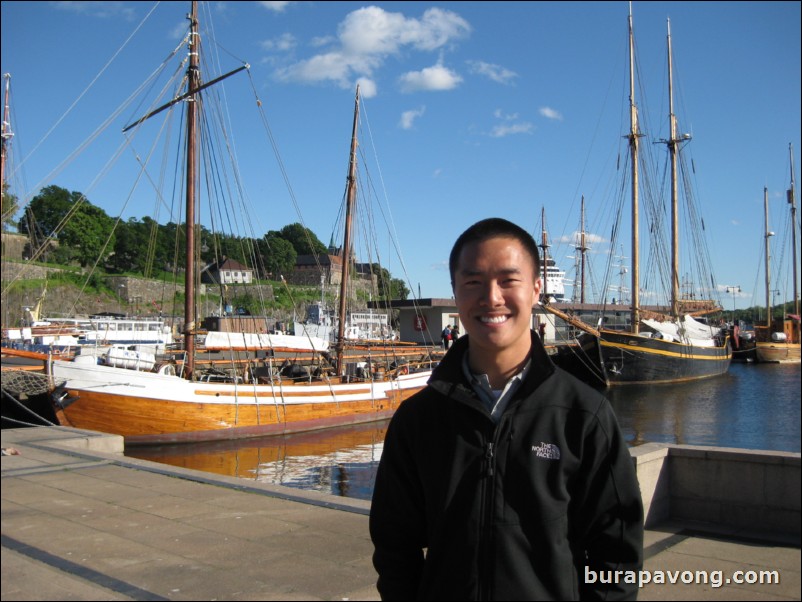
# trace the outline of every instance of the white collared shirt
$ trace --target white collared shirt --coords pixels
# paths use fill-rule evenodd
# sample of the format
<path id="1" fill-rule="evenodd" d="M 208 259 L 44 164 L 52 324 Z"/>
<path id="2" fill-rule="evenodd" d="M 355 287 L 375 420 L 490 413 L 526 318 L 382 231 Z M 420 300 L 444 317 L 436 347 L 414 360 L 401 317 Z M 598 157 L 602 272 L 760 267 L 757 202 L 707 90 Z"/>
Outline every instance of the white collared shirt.
<path id="1" fill-rule="evenodd" d="M 523 369 L 508 380 L 503 389 L 492 389 L 487 374 L 475 374 L 470 370 L 469 359 L 469 352 L 466 352 L 463 358 L 463 371 L 471 386 L 490 411 L 491 418 L 498 423 L 513 394 L 519 387 L 526 375 L 531 365 L 531 357 L 526 363 Z"/>

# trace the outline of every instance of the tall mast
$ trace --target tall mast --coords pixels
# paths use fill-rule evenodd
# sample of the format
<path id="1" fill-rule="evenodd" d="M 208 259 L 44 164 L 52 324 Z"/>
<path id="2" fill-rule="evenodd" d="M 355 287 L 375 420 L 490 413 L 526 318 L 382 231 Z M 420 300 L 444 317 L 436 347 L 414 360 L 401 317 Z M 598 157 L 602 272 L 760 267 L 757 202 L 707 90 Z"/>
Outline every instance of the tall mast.
<path id="1" fill-rule="evenodd" d="M 5 193 L 5 173 L 7 154 L 7 147 L 13 135 L 10 129 L 10 109 L 9 104 L 10 74 L 6 73 L 4 77 L 6 81 L 4 96 L 4 106 L 2 126 L 2 155 L 0 161 L 0 192 Z"/>
<path id="2" fill-rule="evenodd" d="M 194 357 L 195 345 L 194 332 L 196 328 L 195 301 L 195 234 L 196 230 L 195 219 L 197 168 L 197 138 L 196 134 L 198 101 L 199 97 L 198 90 L 200 86 L 199 61 L 200 41 L 198 34 L 197 2 L 193 0 L 190 16 L 190 32 L 188 41 L 189 63 L 187 74 L 187 152 L 186 175 L 186 241 L 185 308 L 184 340 L 186 353 L 185 364 L 186 376 L 191 377 L 194 370 Z"/>
<path id="3" fill-rule="evenodd" d="M 541 268 L 542 288 L 543 291 L 542 296 L 544 303 L 549 303 L 548 278 L 548 250 L 550 246 L 548 243 L 548 238 L 545 220 L 545 208 L 542 208 L 542 220 L 541 243 L 542 255 Z"/>
<path id="4" fill-rule="evenodd" d="M 796 214 L 795 191 L 794 162 L 793 147 L 789 142 L 790 167 L 791 179 L 790 188 L 787 192 L 787 200 L 791 207 L 791 219 L 793 270 L 794 315 L 800 316 L 800 302 L 798 288 L 798 280 L 797 247 L 798 243 L 797 238 L 797 223 Z"/>
<path id="5" fill-rule="evenodd" d="M 679 141 L 677 137 L 677 127 L 673 104 L 673 82 L 671 36 L 670 31 L 670 20 L 667 20 L 668 77 L 670 135 L 669 140 L 665 143 L 669 146 L 670 160 L 671 196 L 671 224 L 672 239 L 671 248 L 672 252 L 671 267 L 671 304 L 673 316 L 679 316 L 678 307 L 680 295 L 679 276 L 679 235 L 677 158 Z"/>
<path id="6" fill-rule="evenodd" d="M 580 236 L 580 243 L 578 249 L 581 258 L 580 303 L 584 304 L 586 302 L 585 285 L 585 271 L 586 259 L 585 255 L 588 248 L 586 243 L 585 220 L 585 200 L 583 195 L 581 201 Z"/>
<path id="7" fill-rule="evenodd" d="M 340 288 L 339 316 L 338 327 L 338 338 L 336 343 L 337 359 L 337 366 L 340 376 L 344 375 L 344 367 L 343 358 L 346 318 L 347 288 L 352 241 L 352 223 L 355 204 L 357 183 L 356 177 L 357 159 L 357 140 L 359 109 L 359 86 L 357 85 L 356 92 L 351 144 L 349 170 L 347 184 L 345 223 L 345 229 L 342 256 L 342 268 Z"/>
<path id="8" fill-rule="evenodd" d="M 770 264 L 770 248 L 769 239 L 774 233 L 769 231 L 768 212 L 768 189 L 764 186 L 764 200 L 765 248 L 764 252 L 765 260 L 765 278 L 766 304 L 767 318 L 766 316 L 767 336 L 770 334 L 771 322 L 771 310 L 770 297 L 771 293 Z"/>
<path id="9" fill-rule="evenodd" d="M 638 150 L 639 142 L 637 109 L 635 102 L 634 67 L 634 40 L 631 4 L 628 21 L 629 25 L 630 110 L 630 131 L 629 138 L 631 165 L 632 224 L 632 258 L 631 289 L 631 313 L 632 331 L 635 333 L 639 332 L 640 313 L 639 288 L 639 209 Z"/>

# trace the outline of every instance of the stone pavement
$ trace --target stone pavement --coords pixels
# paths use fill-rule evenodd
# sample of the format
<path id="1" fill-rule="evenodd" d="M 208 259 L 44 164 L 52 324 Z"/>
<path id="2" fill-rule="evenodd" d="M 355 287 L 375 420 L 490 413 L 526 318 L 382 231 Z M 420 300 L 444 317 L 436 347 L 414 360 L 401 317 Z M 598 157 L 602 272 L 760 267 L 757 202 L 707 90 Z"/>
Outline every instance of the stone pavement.
<path id="1" fill-rule="evenodd" d="M 370 503 L 177 468 L 122 456 L 120 438 L 59 427 L 2 430 L 2 448 L 15 448 L 21 454 L 2 457 L 2 600 L 378 600 L 367 524 Z M 676 584 L 647 584 L 641 589 L 640 600 L 800 600 L 800 538 L 712 529 L 711 525 L 668 524 L 646 532 L 645 567 L 653 577 L 677 578 Z M 760 571 L 775 571 L 779 584 L 734 583 L 759 577 Z M 706 574 L 708 583 L 683 584 L 682 579 Z"/>

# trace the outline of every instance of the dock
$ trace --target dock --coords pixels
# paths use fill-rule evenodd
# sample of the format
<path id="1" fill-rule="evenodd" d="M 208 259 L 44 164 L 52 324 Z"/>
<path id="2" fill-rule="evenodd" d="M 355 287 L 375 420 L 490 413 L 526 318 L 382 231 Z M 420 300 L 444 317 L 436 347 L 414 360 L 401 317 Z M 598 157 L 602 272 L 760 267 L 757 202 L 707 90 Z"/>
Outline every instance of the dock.
<path id="1" fill-rule="evenodd" d="M 379 600 L 368 528 L 369 502 L 183 469 L 123 456 L 121 437 L 61 427 L 42 427 L 2 430 L 2 449 L 20 453 L 2 456 L 2 600 Z M 662 573 L 667 583 L 647 583 L 640 589 L 639 600 L 800 600 L 800 534 L 727 527 L 703 522 L 669 520 L 648 528 L 645 541 L 645 567 L 652 578 Z M 775 574 L 779 583 L 756 582 Z"/>

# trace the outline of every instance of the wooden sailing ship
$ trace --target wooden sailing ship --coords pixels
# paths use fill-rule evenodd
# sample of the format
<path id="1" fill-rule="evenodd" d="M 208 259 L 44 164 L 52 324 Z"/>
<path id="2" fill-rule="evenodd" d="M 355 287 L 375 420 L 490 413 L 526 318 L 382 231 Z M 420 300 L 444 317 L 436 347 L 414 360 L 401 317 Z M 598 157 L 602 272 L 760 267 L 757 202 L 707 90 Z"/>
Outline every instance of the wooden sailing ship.
<path id="1" fill-rule="evenodd" d="M 731 360 L 731 349 L 725 333 L 693 318 L 718 308 L 713 302 L 686 301 L 680 293 L 679 274 L 679 243 L 678 176 L 680 147 L 691 138 L 689 134 L 679 135 L 673 105 L 670 27 L 668 33 L 668 58 L 670 137 L 663 141 L 669 150 L 671 185 L 671 240 L 670 265 L 666 271 L 670 275 L 668 312 L 664 313 L 646 310 L 641 304 L 640 296 L 641 288 L 640 261 L 641 245 L 639 226 L 641 220 L 639 155 L 641 134 L 637 107 L 635 101 L 634 36 L 631 12 L 629 18 L 629 104 L 630 130 L 628 136 L 630 172 L 632 247 L 630 319 L 626 328 L 616 329 L 608 327 L 602 322 L 595 328 L 544 303 L 544 309 L 562 318 L 581 331 L 575 345 L 565 346 L 555 358 L 556 362 L 585 380 L 604 386 L 684 382 L 720 375 L 727 371 Z M 650 218 L 650 234 L 658 228 L 658 215 L 654 212 Z"/>
<path id="2" fill-rule="evenodd" d="M 196 362 L 195 242 L 194 211 L 200 179 L 197 154 L 199 117 L 205 91 L 209 85 L 243 69 L 239 69 L 206 84 L 201 81 L 198 57 L 201 49 L 196 2 L 192 2 L 188 40 L 189 65 L 186 74 L 186 91 L 171 103 L 186 101 L 186 243 L 184 349 L 181 361 L 158 362 L 150 372 L 113 366 L 90 358 L 48 362 L 56 414 L 63 425 L 123 435 L 127 444 L 143 444 L 234 439 L 382 420 L 391 416 L 401 401 L 424 387 L 431 373 L 432 362 L 422 355 L 417 362 L 400 358 L 416 351 L 348 350 L 341 335 L 332 353 L 309 344 L 307 351 L 288 344 L 290 336 L 276 337 L 276 345 L 271 344 L 271 335 L 264 333 L 253 346 L 244 345 L 250 353 L 243 362 L 224 357 L 214 366 Z M 359 92 L 357 87 L 348 179 L 346 236 L 343 246 L 346 254 L 351 247 L 350 222 L 356 191 L 356 157 Z M 341 283 L 343 302 L 348 282 L 348 261 L 344 261 Z M 125 129 L 131 129 L 162 110 L 165 105 Z"/>
<path id="3" fill-rule="evenodd" d="M 802 360 L 800 352 L 800 316 L 797 271 L 797 255 L 795 184 L 793 165 L 793 149 L 789 146 L 791 170 L 791 184 L 787 194 L 787 199 L 790 206 L 790 221 L 792 238 L 794 312 L 772 319 L 771 294 L 770 239 L 773 234 L 769 229 L 768 189 L 764 187 L 764 214 L 765 232 L 764 239 L 766 310 L 766 324 L 755 326 L 755 351 L 756 361 L 763 363 L 798 363 Z"/>

